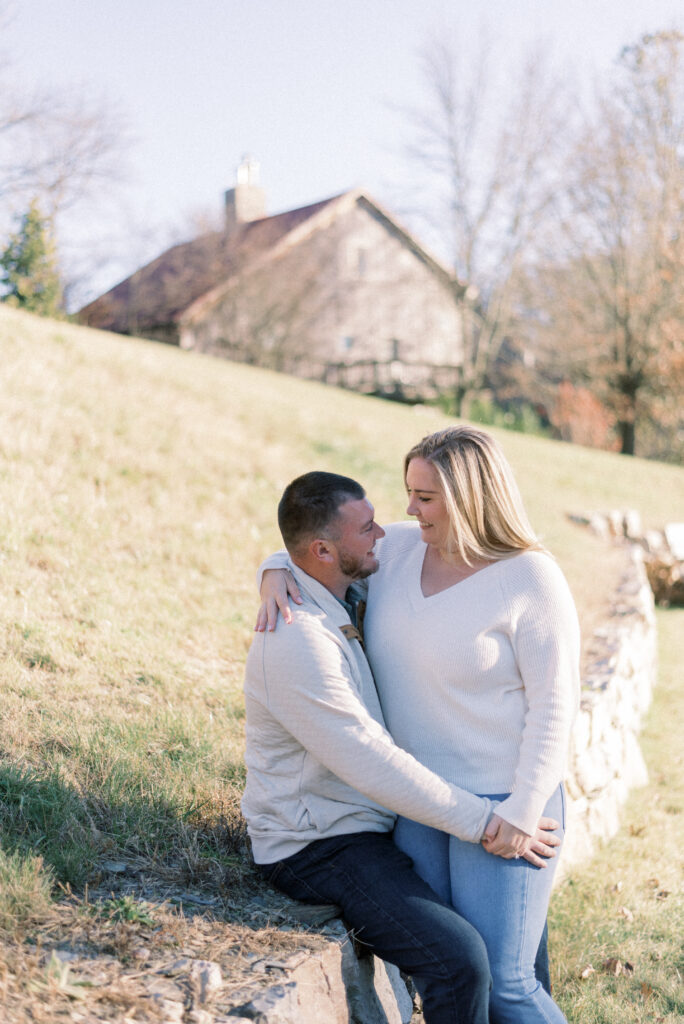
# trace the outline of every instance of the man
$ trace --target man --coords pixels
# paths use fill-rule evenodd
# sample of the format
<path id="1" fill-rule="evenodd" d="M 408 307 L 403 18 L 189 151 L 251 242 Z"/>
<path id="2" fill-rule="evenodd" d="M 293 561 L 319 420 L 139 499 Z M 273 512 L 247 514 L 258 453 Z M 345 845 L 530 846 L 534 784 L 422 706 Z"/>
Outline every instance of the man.
<path id="1" fill-rule="evenodd" d="M 487 1024 L 490 977 L 486 951 L 479 934 L 451 908 L 445 905 L 412 869 L 411 861 L 393 845 L 391 834 L 397 813 L 477 843 L 496 805 L 444 781 L 394 744 L 385 728 L 373 680 L 354 622 L 353 582 L 378 570 L 374 544 L 383 534 L 362 487 L 351 478 L 316 471 L 298 478 L 286 488 L 278 508 L 278 521 L 303 601 L 296 611 L 296 630 L 279 621 L 274 631 L 257 634 L 248 655 L 245 678 L 247 783 L 242 804 L 256 861 L 266 879 L 291 897 L 308 902 L 338 904 L 355 935 L 378 955 L 411 975 L 421 996 L 426 1024 Z M 552 855 L 539 830 L 529 859 L 540 864 L 535 852 Z"/>

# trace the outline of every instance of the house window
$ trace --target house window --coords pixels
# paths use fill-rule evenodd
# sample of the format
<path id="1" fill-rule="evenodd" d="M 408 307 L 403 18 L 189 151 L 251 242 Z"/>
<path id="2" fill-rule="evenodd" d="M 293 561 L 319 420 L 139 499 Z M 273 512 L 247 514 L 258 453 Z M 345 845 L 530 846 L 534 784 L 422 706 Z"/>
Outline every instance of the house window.
<path id="1" fill-rule="evenodd" d="M 352 278 L 361 279 L 367 276 L 368 266 L 368 258 L 369 252 L 368 248 L 357 244 L 349 244 L 346 256 L 348 271 Z"/>
<path id="2" fill-rule="evenodd" d="M 347 353 L 353 348 L 355 340 L 353 336 L 345 335 L 340 340 L 340 351 L 343 353 Z"/>
<path id="3" fill-rule="evenodd" d="M 396 361 L 400 359 L 400 341 L 397 339 L 391 339 L 390 344 L 390 350 L 389 357 L 390 361 Z"/>

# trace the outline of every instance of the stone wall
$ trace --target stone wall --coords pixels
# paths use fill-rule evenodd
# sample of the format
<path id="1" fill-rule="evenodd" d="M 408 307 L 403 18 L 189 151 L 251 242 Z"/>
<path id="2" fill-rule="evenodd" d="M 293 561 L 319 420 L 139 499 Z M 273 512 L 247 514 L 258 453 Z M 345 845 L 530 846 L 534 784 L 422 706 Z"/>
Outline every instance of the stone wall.
<path id="1" fill-rule="evenodd" d="M 636 545 L 625 546 L 625 569 L 614 599 L 608 623 L 591 637 L 591 657 L 583 683 L 581 706 L 572 739 L 567 783 L 568 803 L 568 834 L 556 878 L 590 856 L 596 842 L 614 835 L 619 826 L 619 810 L 630 788 L 647 782 L 647 770 L 637 741 L 642 718 L 649 705 L 656 672 L 656 633 L 653 597 L 645 571 L 642 550 Z M 217 1018 L 215 1024 L 257 1020 L 262 1024 L 406 1024 L 412 1017 L 412 1000 L 398 970 L 372 956 L 359 959 L 341 920 L 324 925 L 330 940 L 326 950 L 305 954 L 289 968 L 284 963 L 276 984 L 240 994 L 228 1016 Z"/>
<path id="2" fill-rule="evenodd" d="M 656 603 L 663 606 L 684 605 L 684 522 L 672 522 L 665 525 L 663 529 L 642 529 L 640 516 L 636 510 L 613 510 L 606 513 L 595 512 L 569 516 L 572 521 L 588 527 L 592 532 L 605 539 L 627 540 L 640 546 L 644 554 L 646 572 Z"/>
<path id="3" fill-rule="evenodd" d="M 636 544 L 625 547 L 626 566 L 615 596 L 609 620 L 590 640 L 591 657 L 583 680 L 580 710 L 572 735 L 567 782 L 568 806 L 568 831 L 557 880 L 573 865 L 589 857 L 597 840 L 611 838 L 619 829 L 619 810 L 631 788 L 647 783 L 647 770 L 637 741 L 643 716 L 649 706 L 657 668 L 657 641 L 653 595 L 646 575 L 642 550 Z"/>

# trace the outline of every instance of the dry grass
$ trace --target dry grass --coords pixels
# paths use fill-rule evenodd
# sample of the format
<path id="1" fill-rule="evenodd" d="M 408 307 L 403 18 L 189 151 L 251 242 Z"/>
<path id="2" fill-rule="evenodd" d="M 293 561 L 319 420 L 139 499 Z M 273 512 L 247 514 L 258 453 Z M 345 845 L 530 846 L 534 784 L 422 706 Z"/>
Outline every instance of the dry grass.
<path id="1" fill-rule="evenodd" d="M 44 914 L 40 924 L 25 935 L 0 941 L 0 1012 L 4 1024 L 54 1024 L 59 1021 L 111 1024 L 168 1020 L 155 998 L 169 979 L 175 979 L 180 999 L 188 999 L 187 980 L 183 975 L 182 959 L 209 960 L 218 965 L 225 983 L 212 1007 L 219 1015 L 241 1001 L 243 993 L 273 982 L 274 974 L 263 970 L 265 950 L 269 963 L 286 962 L 292 956 L 324 946 L 324 936 L 293 927 L 294 920 L 288 917 L 286 906 L 241 903 L 237 921 L 229 899 L 215 899 L 212 907 L 181 906 L 171 890 L 169 899 L 149 903 L 119 895 L 80 898 L 66 897 Z"/>
<path id="2" fill-rule="evenodd" d="M 123 861 L 137 896 L 145 893 L 141 878 L 156 879 L 149 899 L 162 903 L 164 883 L 219 894 L 223 917 L 235 922 L 254 894 L 238 805 L 243 775 L 242 670 L 255 612 L 254 569 L 279 542 L 273 514 L 286 481 L 313 467 L 355 475 L 367 486 L 381 523 L 405 517 L 400 471 L 403 453 L 421 436 L 447 422 L 437 411 L 406 408 L 157 345 L 31 318 L 0 305 L 0 557 L 3 585 L 0 591 L 0 797 L 3 861 L 0 877 L 0 921 L 9 936 L 5 941 L 6 961 L 19 963 L 28 938 L 40 945 L 41 919 L 52 929 L 46 895 L 59 882 L 83 896 L 84 884 L 111 886 L 107 863 Z M 649 526 L 660 526 L 684 506 L 684 471 L 674 467 L 626 459 L 511 433 L 498 433 L 517 473 L 532 520 L 565 569 L 589 629 L 605 614 L 619 555 L 566 520 L 568 512 L 636 506 Z M 24 985 L 18 966 L 8 989 L 14 993 Z"/>

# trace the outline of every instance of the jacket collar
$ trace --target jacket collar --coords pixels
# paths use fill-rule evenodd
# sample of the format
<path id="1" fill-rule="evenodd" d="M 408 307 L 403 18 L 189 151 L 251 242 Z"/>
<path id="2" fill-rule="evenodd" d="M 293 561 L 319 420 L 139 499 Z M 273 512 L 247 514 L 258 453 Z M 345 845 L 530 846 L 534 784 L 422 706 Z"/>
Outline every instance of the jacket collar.
<path id="1" fill-rule="evenodd" d="M 288 568 L 292 573 L 298 585 L 333 622 L 335 626 L 339 627 L 350 624 L 350 618 L 342 603 L 336 598 L 328 588 L 296 565 L 288 558 Z"/>

